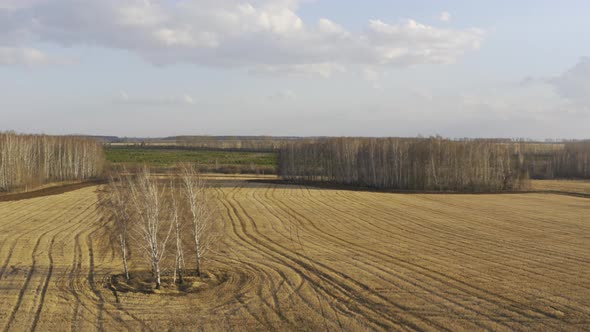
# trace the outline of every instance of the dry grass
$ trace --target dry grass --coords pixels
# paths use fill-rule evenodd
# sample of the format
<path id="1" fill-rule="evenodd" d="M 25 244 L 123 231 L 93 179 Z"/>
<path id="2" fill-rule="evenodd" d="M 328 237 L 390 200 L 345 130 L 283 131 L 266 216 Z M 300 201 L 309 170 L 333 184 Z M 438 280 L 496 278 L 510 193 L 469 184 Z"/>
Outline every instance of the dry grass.
<path id="1" fill-rule="evenodd" d="M 196 292 L 153 294 L 118 292 L 119 304 L 109 286 L 112 273 L 121 273 L 122 267 L 115 249 L 104 243 L 97 205 L 97 187 L 89 187 L 59 195 L 0 203 L 0 322 L 7 330 L 190 330 L 306 330 L 584 330 L 590 328 L 590 199 L 548 194 L 474 195 L 436 195 L 372 193 L 244 182 L 238 179 L 225 179 L 225 185 L 215 188 L 220 211 L 219 229 L 225 234 L 216 249 L 215 259 L 206 262 L 209 276 L 217 282 Z M 132 270 L 146 268 L 136 264 Z"/>

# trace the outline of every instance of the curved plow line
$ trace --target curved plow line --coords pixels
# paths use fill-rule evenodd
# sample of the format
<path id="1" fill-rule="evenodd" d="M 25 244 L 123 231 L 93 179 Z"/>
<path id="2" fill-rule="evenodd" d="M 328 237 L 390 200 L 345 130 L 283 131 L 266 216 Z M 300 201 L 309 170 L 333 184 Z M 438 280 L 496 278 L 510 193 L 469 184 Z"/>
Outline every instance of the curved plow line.
<path id="1" fill-rule="evenodd" d="M 479 292 L 501 298 L 501 299 L 510 303 L 513 301 L 508 298 L 491 292 L 466 283 L 453 277 L 447 276 L 436 271 L 436 270 L 402 260 L 384 253 L 379 252 L 372 249 L 365 249 L 364 247 L 356 245 L 357 247 L 366 253 L 369 253 L 374 255 L 378 255 L 380 259 L 397 260 L 396 265 L 407 268 L 426 277 L 433 278 L 437 281 L 447 285 L 449 287 L 457 289 L 466 292 L 472 296 L 475 296 L 481 299 L 489 302 L 491 301 L 502 307 L 501 303 L 496 300 L 493 300 L 487 297 L 482 297 L 468 291 L 466 289 L 474 289 Z M 513 312 L 529 317 L 528 315 L 518 308 L 519 304 L 514 302 L 509 306 L 513 308 Z M 550 313 L 539 310 L 531 309 L 534 311 L 549 318 L 556 318 Z M 343 241 L 343 239 L 335 238 L 328 233 L 330 232 L 322 232 L 320 229 L 317 233 L 329 236 L 338 241 Z M 444 278 L 457 282 L 463 286 L 460 287 L 452 285 Z M 301 214 L 292 210 L 296 214 L 301 218 L 311 221 Z M 422 271 L 422 269 L 428 271 L 425 275 Z M 351 245 L 354 245 L 354 243 L 345 242 Z M 530 319 L 539 319 L 531 316 Z M 298 206 L 301 204 L 294 204 Z M 468 288 L 462 287 L 467 286 Z"/>

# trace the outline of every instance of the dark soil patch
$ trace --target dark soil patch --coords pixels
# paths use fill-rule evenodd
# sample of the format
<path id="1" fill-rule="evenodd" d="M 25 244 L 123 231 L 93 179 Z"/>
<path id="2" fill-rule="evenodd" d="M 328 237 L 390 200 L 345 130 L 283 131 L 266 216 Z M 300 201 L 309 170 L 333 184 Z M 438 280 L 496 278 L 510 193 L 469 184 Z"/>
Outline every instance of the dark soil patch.
<path id="1" fill-rule="evenodd" d="M 45 196 L 56 195 L 84 188 L 89 186 L 93 186 L 106 183 L 104 180 L 95 180 L 79 183 L 55 186 L 27 192 L 2 194 L 0 196 L 0 202 L 14 201 L 33 198 Z"/>
<path id="2" fill-rule="evenodd" d="M 590 194 L 553 190 L 526 190 L 504 191 L 487 192 L 485 191 L 461 192 L 453 191 L 437 191 L 415 190 L 386 189 L 334 183 L 333 182 L 311 181 L 293 181 L 278 179 L 249 179 L 245 182 L 281 185 L 288 185 L 305 186 L 325 190 L 342 190 L 368 192 L 387 193 L 410 194 L 436 194 L 447 195 L 451 194 L 458 195 L 468 195 L 513 194 L 534 194 L 534 193 L 563 195 L 584 198 L 590 198 Z"/>
<path id="3" fill-rule="evenodd" d="M 117 296 L 118 292 L 124 293 L 131 292 L 147 294 L 174 295 L 182 295 L 194 293 L 198 293 L 205 290 L 219 285 L 226 281 L 226 279 L 215 274 L 205 273 L 202 277 L 198 277 L 195 273 L 184 274 L 182 283 L 177 279 L 175 284 L 174 279 L 172 274 L 163 274 L 161 277 L 161 288 L 156 290 L 154 281 L 150 271 L 135 271 L 130 273 L 130 280 L 126 280 L 125 275 L 121 274 L 111 275 L 108 287 Z"/>

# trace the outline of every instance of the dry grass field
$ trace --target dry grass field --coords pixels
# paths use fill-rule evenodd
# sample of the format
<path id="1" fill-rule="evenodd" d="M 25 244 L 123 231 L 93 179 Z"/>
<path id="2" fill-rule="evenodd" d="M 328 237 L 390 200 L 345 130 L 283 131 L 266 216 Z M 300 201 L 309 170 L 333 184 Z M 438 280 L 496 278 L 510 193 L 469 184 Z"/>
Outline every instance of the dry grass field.
<path id="1" fill-rule="evenodd" d="M 590 323 L 590 199 L 552 194 L 446 195 L 372 193 L 246 182 L 239 178 L 224 177 L 216 180 L 214 188 L 219 207 L 218 229 L 223 235 L 205 266 L 213 283 L 196 293 L 180 295 L 172 294 L 114 293 L 108 286 L 111 273 L 121 273 L 122 267 L 117 252 L 105 239 L 97 203 L 100 187 L 94 186 L 55 195 L 0 203 L 0 323 L 5 330 L 203 330 L 207 331 L 278 330 L 445 330 L 449 331 L 500 330 L 589 330 Z"/>

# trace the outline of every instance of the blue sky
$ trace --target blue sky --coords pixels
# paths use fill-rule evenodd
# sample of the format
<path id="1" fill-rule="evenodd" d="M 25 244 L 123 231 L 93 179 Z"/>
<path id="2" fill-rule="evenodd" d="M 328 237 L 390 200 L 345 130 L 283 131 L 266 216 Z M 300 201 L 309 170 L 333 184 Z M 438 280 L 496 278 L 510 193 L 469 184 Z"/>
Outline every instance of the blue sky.
<path id="1" fill-rule="evenodd" d="M 390 136 L 440 135 L 462 137 L 589 138 L 590 119 L 590 58 L 590 45 L 584 38 L 590 28 L 590 4 L 585 1 L 423 1 L 262 0 L 242 1 L 227 0 L 173 1 L 127 0 L 78 1 L 74 0 L 0 0 L 0 130 L 58 134 L 78 133 L 127 136 L 162 136 L 188 134 L 233 135 L 311 135 Z"/>

